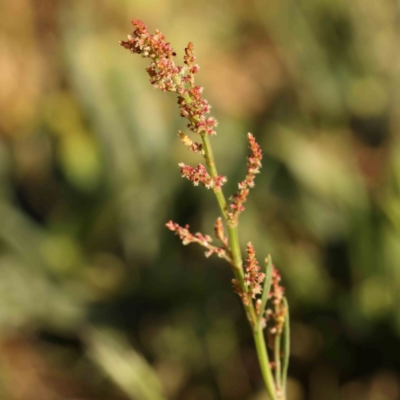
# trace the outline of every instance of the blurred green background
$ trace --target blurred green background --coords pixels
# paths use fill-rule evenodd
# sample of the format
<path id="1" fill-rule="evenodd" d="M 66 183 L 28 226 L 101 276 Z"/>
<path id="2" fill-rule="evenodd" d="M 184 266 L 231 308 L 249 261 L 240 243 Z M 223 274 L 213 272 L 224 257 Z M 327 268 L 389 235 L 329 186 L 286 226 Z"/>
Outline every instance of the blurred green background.
<path id="1" fill-rule="evenodd" d="M 221 259 L 205 259 L 197 246 L 184 247 L 163 225 L 171 218 L 210 235 L 218 210 L 211 192 L 195 188 L 180 177 L 177 162 L 195 163 L 199 160 L 179 143 L 176 133 L 186 125 L 178 115 L 175 97 L 152 89 L 144 69 L 148 63 L 122 49 L 117 43 L 132 31 L 131 18 L 143 19 L 151 31 L 161 29 L 181 59 L 188 40 L 194 42 L 200 70 L 197 78 L 219 121 L 218 136 L 212 139 L 220 172 L 230 178 L 226 190 L 232 194 L 245 173 L 246 132 L 254 132 L 264 151 L 263 167 L 240 223 L 242 245 L 252 240 L 261 261 L 269 252 L 283 275 L 292 314 L 292 356 L 290 368 L 289 400 L 391 400 L 400 399 L 400 143 L 398 133 L 400 122 L 400 52 L 400 8 L 396 0 L 236 0 L 68 0 L 0 0 L 0 66 L 0 399 L 11 400 L 164 400 L 266 400 L 250 332 L 239 301 L 231 287 L 231 270 Z"/>

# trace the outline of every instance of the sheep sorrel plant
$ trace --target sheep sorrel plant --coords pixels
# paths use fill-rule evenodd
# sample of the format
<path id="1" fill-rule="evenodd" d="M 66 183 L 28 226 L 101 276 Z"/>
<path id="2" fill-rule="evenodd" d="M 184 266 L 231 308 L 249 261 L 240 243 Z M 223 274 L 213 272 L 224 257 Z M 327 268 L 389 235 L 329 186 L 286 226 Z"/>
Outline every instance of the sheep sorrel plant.
<path id="1" fill-rule="evenodd" d="M 164 91 L 176 93 L 181 117 L 187 118 L 189 130 L 198 135 L 199 142 L 193 141 L 184 133 L 179 131 L 180 140 L 191 150 L 204 158 L 206 166 L 200 164 L 196 167 L 180 163 L 181 174 L 196 186 L 200 184 L 214 192 L 222 215 L 216 219 L 214 230 L 216 238 L 221 242 L 221 246 L 214 246 L 210 236 L 199 233 L 190 233 L 188 224 L 184 227 L 170 221 L 165 225 L 179 236 L 183 244 L 196 243 L 206 248 L 206 258 L 214 253 L 219 257 L 224 258 L 231 266 L 234 276 L 232 281 L 234 290 L 240 297 L 252 330 L 263 378 L 270 397 L 274 400 L 286 399 L 286 385 L 289 356 L 289 318 L 288 305 L 284 295 L 284 290 L 280 283 L 280 274 L 272 263 L 270 255 L 265 259 L 265 272 L 261 271 L 252 242 L 247 243 L 247 257 L 243 265 L 238 233 L 240 214 L 244 211 L 244 207 L 250 188 L 254 187 L 255 175 L 260 172 L 262 155 L 261 149 L 252 134 L 247 135 L 250 151 L 247 161 L 247 176 L 238 185 L 238 192 L 227 201 L 222 188 L 228 178 L 218 174 L 210 141 L 210 136 L 214 135 L 217 122 L 215 118 L 208 116 L 211 107 L 202 95 L 203 88 L 195 85 L 195 75 L 200 69 L 196 63 L 192 43 L 188 44 L 183 58 L 184 66 L 177 66 L 174 61 L 176 54 L 161 32 L 157 30 L 154 35 L 150 34 L 141 20 L 133 20 L 134 31 L 127 41 L 121 41 L 120 45 L 134 53 L 140 54 L 151 61 L 147 71 L 152 85 Z M 267 341 L 263 335 L 266 328 Z M 270 349 L 270 355 L 267 349 L 266 340 Z"/>

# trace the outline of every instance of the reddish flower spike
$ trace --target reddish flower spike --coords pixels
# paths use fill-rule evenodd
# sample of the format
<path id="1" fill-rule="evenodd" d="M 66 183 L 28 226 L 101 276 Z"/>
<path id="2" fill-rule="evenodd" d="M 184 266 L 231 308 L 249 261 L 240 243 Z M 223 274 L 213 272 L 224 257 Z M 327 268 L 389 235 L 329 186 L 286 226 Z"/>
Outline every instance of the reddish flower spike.
<path id="1" fill-rule="evenodd" d="M 222 176 L 217 176 L 216 178 L 212 178 L 208 173 L 205 167 L 200 164 L 195 168 L 191 166 L 187 165 L 183 163 L 178 163 L 181 170 L 182 177 L 184 177 L 191 181 L 197 187 L 199 183 L 203 184 L 207 189 L 217 189 L 221 188 L 223 184 L 227 181 L 226 177 Z"/>
<path id="2" fill-rule="evenodd" d="M 189 230 L 189 225 L 182 227 L 178 224 L 170 220 L 166 225 L 167 228 L 174 232 L 178 235 L 183 245 L 187 245 L 191 243 L 196 243 L 206 248 L 207 252 L 205 253 L 206 257 L 216 254 L 217 256 L 226 260 L 230 263 L 232 262 L 231 258 L 227 254 L 226 250 L 224 248 L 218 247 L 211 245 L 212 240 L 209 235 L 204 235 L 200 233 L 192 234 Z"/>
<path id="3" fill-rule="evenodd" d="M 260 273 L 261 269 L 256 258 L 256 254 L 253 245 L 249 242 L 247 245 L 247 255 L 245 267 L 245 273 L 244 280 L 250 294 L 252 298 L 256 298 L 256 295 L 261 294 L 262 290 L 262 284 L 265 278 L 265 274 L 261 272 Z"/>
<path id="4" fill-rule="evenodd" d="M 178 102 L 180 109 L 180 115 L 188 120 L 188 125 L 189 129 L 201 135 L 212 135 L 216 133 L 214 129 L 217 125 L 217 121 L 214 118 L 205 116 L 210 112 L 211 108 L 207 101 L 202 96 L 203 88 L 199 86 L 195 86 L 194 76 L 199 70 L 199 66 L 195 63 L 194 48 L 193 43 L 189 43 L 185 50 L 184 61 L 184 66 L 177 66 L 173 59 L 176 54 L 161 32 L 157 30 L 154 35 L 149 34 L 146 26 L 139 20 L 133 20 L 132 23 L 135 29 L 132 34 L 128 36 L 128 40 L 119 42 L 122 47 L 151 60 L 150 66 L 146 69 L 150 77 L 150 81 L 153 86 L 164 91 L 176 92 L 179 95 Z"/>
<path id="5" fill-rule="evenodd" d="M 284 294 L 284 288 L 280 285 L 281 277 L 279 271 L 272 265 L 272 277 L 271 288 L 268 297 L 272 302 L 272 307 L 266 310 L 266 316 L 267 322 L 274 322 L 268 332 L 273 335 L 281 335 L 286 316 L 286 311 L 283 300 Z"/>
<path id="6" fill-rule="evenodd" d="M 262 152 L 260 147 L 251 133 L 248 133 L 247 137 L 248 139 L 250 150 L 250 154 L 247 158 L 247 173 L 245 179 L 238 184 L 239 189 L 238 193 L 230 197 L 231 203 L 230 205 L 231 211 L 229 214 L 230 219 L 237 225 L 239 214 L 245 209 L 244 204 L 247 200 L 247 197 L 249 193 L 249 189 L 254 187 L 255 175 L 260 172 L 262 156 Z"/>

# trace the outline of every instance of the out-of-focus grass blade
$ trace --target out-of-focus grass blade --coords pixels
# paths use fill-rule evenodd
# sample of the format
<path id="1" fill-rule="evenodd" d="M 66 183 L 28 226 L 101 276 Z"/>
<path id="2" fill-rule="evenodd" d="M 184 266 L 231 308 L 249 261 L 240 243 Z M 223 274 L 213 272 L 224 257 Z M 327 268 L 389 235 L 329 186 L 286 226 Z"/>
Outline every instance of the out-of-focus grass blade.
<path id="1" fill-rule="evenodd" d="M 162 393 L 161 384 L 153 371 L 144 358 L 137 353 L 122 335 L 112 331 L 90 328 L 85 331 L 84 337 L 88 348 L 88 353 L 94 362 L 100 366 L 103 370 L 132 400 L 167 400 Z"/>
<path id="2" fill-rule="evenodd" d="M 264 312 L 268 299 L 268 295 L 270 290 L 272 277 L 272 260 L 270 255 L 269 254 L 265 261 L 266 270 L 265 273 L 266 274 L 264 282 L 262 296 L 262 300 L 260 310 L 257 321 L 258 326 L 261 322 L 262 316 Z"/>
<path id="3" fill-rule="evenodd" d="M 289 308 L 287 300 L 284 296 L 283 301 L 286 312 L 284 325 L 283 329 L 282 344 L 283 355 L 282 364 L 282 387 L 286 396 L 286 386 L 288 369 L 290 353 L 290 321 Z"/>

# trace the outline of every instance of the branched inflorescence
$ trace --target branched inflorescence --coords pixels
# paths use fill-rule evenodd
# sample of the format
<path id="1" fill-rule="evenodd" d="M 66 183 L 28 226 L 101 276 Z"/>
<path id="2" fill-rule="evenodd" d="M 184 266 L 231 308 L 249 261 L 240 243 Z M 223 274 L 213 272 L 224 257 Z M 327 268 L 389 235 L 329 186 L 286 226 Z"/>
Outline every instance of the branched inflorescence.
<path id="1" fill-rule="evenodd" d="M 209 115 L 211 107 L 203 97 L 203 87 L 195 85 L 195 75 L 199 70 L 193 50 L 193 44 L 189 43 L 185 50 L 182 66 L 177 66 L 174 61 L 176 54 L 161 32 L 157 30 L 154 35 L 150 34 L 141 20 L 133 20 L 134 31 L 126 40 L 119 43 L 126 49 L 151 60 L 147 72 L 153 87 L 177 94 L 180 115 L 187 120 L 187 127 L 201 138 L 198 143 L 180 130 L 178 134 L 181 141 L 188 149 L 204 157 L 206 166 L 200 164 L 196 167 L 179 163 L 181 174 L 196 186 L 200 184 L 214 192 L 223 217 L 216 220 L 214 227 L 215 236 L 223 245 L 219 247 L 212 245 L 212 237 L 198 233 L 190 233 L 188 224 L 184 228 L 171 220 L 165 225 L 178 236 L 184 245 L 196 243 L 206 248 L 206 258 L 213 254 L 226 260 L 231 265 L 235 277 L 233 281 L 234 290 L 241 298 L 252 329 L 263 375 L 270 397 L 274 400 L 282 399 L 283 392 L 281 376 L 277 372 L 274 383 L 269 365 L 268 353 L 265 347 L 262 331 L 267 323 L 268 334 L 276 339 L 275 363 L 279 367 L 281 358 L 279 341 L 287 318 L 287 309 L 283 289 L 280 285 L 280 274 L 270 262 L 266 264 L 266 273 L 261 272 L 253 245 L 248 242 L 247 249 L 247 257 L 243 266 L 238 235 L 238 220 L 248 196 L 250 188 L 254 187 L 255 175 L 260 172 L 262 156 L 261 148 L 251 133 L 247 135 L 251 154 L 247 158 L 247 173 L 245 179 L 238 184 L 238 192 L 230 198 L 231 202 L 227 203 L 222 187 L 227 180 L 226 176 L 218 175 L 210 142 L 209 137 L 216 134 L 217 120 Z M 285 381 L 287 370 L 287 363 L 283 357 L 284 364 L 282 372 Z M 271 307 L 266 310 L 268 298 Z M 229 234 L 225 235 L 224 222 Z M 289 346 L 284 352 L 288 356 Z"/>
<path id="2" fill-rule="evenodd" d="M 166 40 L 164 35 L 158 29 L 154 35 L 150 35 L 145 24 L 139 20 L 133 20 L 132 23 L 135 29 L 131 35 L 128 35 L 128 41 L 120 41 L 120 45 L 134 53 L 139 54 L 144 58 L 150 58 L 152 61 L 150 65 L 146 70 L 150 77 L 150 81 L 153 86 L 164 91 L 177 91 L 177 84 L 173 78 L 182 72 L 182 67 L 176 66 L 173 59 L 176 54 Z"/>
<path id="3" fill-rule="evenodd" d="M 190 42 L 186 48 L 183 60 L 184 66 L 176 66 L 174 59 L 176 54 L 161 32 L 157 30 L 155 34 L 150 34 L 141 20 L 133 20 L 134 32 L 128 36 L 128 40 L 119 42 L 122 47 L 151 60 L 150 66 L 146 69 L 150 77 L 150 81 L 153 86 L 164 91 L 175 92 L 178 96 L 178 102 L 181 116 L 187 119 L 189 129 L 201 137 L 202 143 L 195 142 L 187 135 L 180 130 L 178 134 L 182 143 L 195 153 L 198 153 L 204 157 L 208 166 L 213 163 L 204 146 L 206 136 L 214 135 L 217 122 L 214 117 L 208 117 L 211 107 L 203 97 L 203 88 L 195 85 L 195 75 L 199 70 L 199 66 L 195 63 L 194 46 Z M 250 188 L 254 187 L 255 175 L 260 172 L 262 156 L 262 150 L 252 134 L 248 133 L 247 137 L 251 154 L 247 158 L 247 173 L 245 179 L 238 184 L 239 191 L 230 198 L 231 202 L 225 209 L 225 222 L 231 227 L 237 225 L 239 214 L 245 209 L 244 204 L 247 200 Z M 224 244 L 221 248 L 211 245 L 211 237 L 199 233 L 193 234 L 188 231 L 188 226 L 182 227 L 171 221 L 165 225 L 178 235 L 184 244 L 197 243 L 208 249 L 206 255 L 216 254 L 234 264 L 229 239 L 224 235 L 222 218 L 218 218 L 214 228 L 216 237 Z M 255 254 L 254 248 L 250 242 L 247 246 L 247 257 L 242 278 L 233 280 L 234 288 L 246 306 L 249 302 L 262 292 L 262 283 L 266 275 L 261 272 Z M 210 174 L 206 167 L 200 163 L 196 168 L 179 162 L 182 177 L 186 178 L 196 186 L 201 184 L 208 189 L 220 191 L 227 178 L 216 173 Z"/>
<path id="4" fill-rule="evenodd" d="M 206 248 L 207 252 L 204 254 L 208 257 L 215 253 L 218 257 L 223 258 L 230 262 L 232 261 L 227 252 L 225 247 L 218 247 L 211 245 L 212 239 L 209 235 L 205 235 L 198 233 L 192 234 L 189 230 L 189 224 L 182 228 L 179 224 L 172 222 L 174 221 L 169 221 L 166 225 L 168 229 L 169 229 L 177 234 L 181 240 L 183 245 L 187 245 L 191 243 L 196 243 Z"/>
<path id="5" fill-rule="evenodd" d="M 133 20 L 132 23 L 135 29 L 125 42 L 121 40 L 120 45 L 134 53 L 139 54 L 151 60 L 150 66 L 146 70 L 150 77 L 151 84 L 156 88 L 166 91 L 177 93 L 180 115 L 188 120 L 187 128 L 201 136 L 217 134 L 214 129 L 217 125 L 216 119 L 208 116 L 211 108 L 207 100 L 202 97 L 203 87 L 195 85 L 194 75 L 199 71 L 199 67 L 195 62 L 195 56 L 193 52 L 194 45 L 190 42 L 185 50 L 184 61 L 184 66 L 177 66 L 174 61 L 176 54 L 161 32 L 157 30 L 154 35 L 149 34 L 146 26 L 139 20 Z M 218 189 L 227 181 L 226 177 L 221 176 L 211 177 L 204 166 L 200 165 L 196 168 L 191 167 L 180 164 L 182 175 L 192 181 L 195 186 L 201 183 L 208 188 Z M 194 152 L 205 156 L 202 143 L 194 142 L 180 130 L 178 134 L 183 143 Z"/>
<path id="6" fill-rule="evenodd" d="M 161 32 L 157 30 L 154 35 L 149 34 L 146 26 L 139 20 L 133 20 L 132 23 L 135 29 L 131 35 L 128 35 L 128 41 L 120 41 L 120 45 L 134 53 L 140 54 L 144 58 L 151 58 L 151 65 L 146 69 L 150 77 L 150 81 L 153 86 L 164 91 L 175 92 L 179 94 L 178 101 L 181 116 L 189 120 L 188 126 L 194 133 L 212 135 L 216 133 L 214 129 L 218 124 L 215 118 L 206 116 L 210 111 L 211 107 L 206 100 L 202 97 L 203 87 L 194 85 L 194 76 L 199 70 L 199 66 L 195 63 L 195 57 L 193 51 L 194 45 L 190 42 L 185 50 L 184 61 L 185 66 L 177 66 L 174 61 L 176 54 Z"/>

